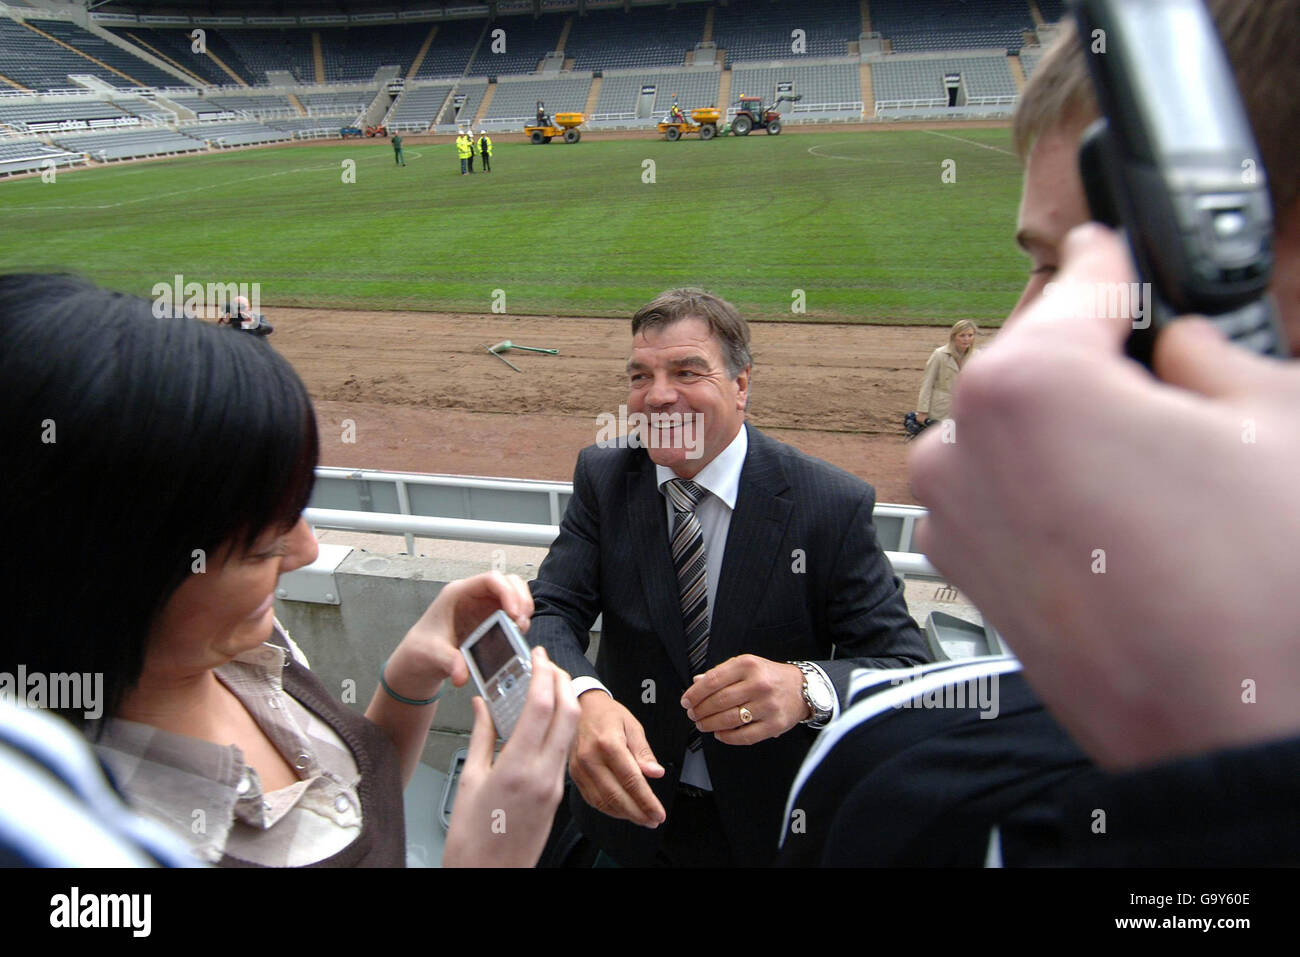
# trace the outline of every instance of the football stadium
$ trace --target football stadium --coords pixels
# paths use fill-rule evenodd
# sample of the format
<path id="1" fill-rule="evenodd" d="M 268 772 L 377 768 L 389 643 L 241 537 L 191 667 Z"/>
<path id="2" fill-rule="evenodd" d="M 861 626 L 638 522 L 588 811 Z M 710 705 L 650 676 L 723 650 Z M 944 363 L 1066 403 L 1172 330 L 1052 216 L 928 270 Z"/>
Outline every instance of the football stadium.
<path id="1" fill-rule="evenodd" d="M 1020 298 L 1031 264 L 1014 242 L 1024 169 L 1010 127 L 1022 90 L 1069 19 L 1064 0 L 427 0 L 219 0 L 6 0 L 0 3 L 0 273 L 63 273 L 149 302 L 155 317 L 255 331 L 259 361 L 288 362 L 310 395 L 320 455 L 303 516 L 320 550 L 275 579 L 273 616 L 331 694 L 358 715 L 435 700 L 401 688 L 385 657 L 412 622 L 427 623 L 455 582 L 491 570 L 530 580 L 576 555 L 597 568 L 607 601 L 594 623 L 577 624 L 589 659 L 649 626 L 611 600 L 636 553 L 583 530 L 621 509 L 621 479 L 579 453 L 611 434 L 629 441 L 629 383 L 660 360 L 631 320 L 668 289 L 700 288 L 730 303 L 749 324 L 751 371 L 736 380 L 727 339 L 707 316 L 732 380 L 749 386 L 741 407 L 751 456 L 777 446 L 818 462 L 830 524 L 897 574 L 897 600 L 923 654 L 898 661 L 1010 662 L 1010 649 L 972 603 L 937 572 L 913 541 L 923 511 L 908 484 L 909 415 L 928 394 L 935 351 L 973 323 L 975 349 L 992 337 Z M 475 763 L 473 681 L 449 692 L 418 743 L 419 762 L 399 804 L 376 813 L 405 816 L 405 863 L 478 862 L 448 833 L 465 763 Z M 730 621 L 732 591 L 760 624 L 783 599 L 722 525 L 728 563 L 707 593 L 715 643 Z M 566 801 L 543 850 L 542 864 L 606 863 Z M 250 861 L 311 864 L 339 838 L 301 830 Z M 330 746 L 313 742 L 257 768 L 269 797 L 281 762 L 297 782 Z M 673 556 L 692 553 L 695 500 L 668 491 Z M 211 863 L 245 853 L 238 821 L 227 837 L 189 841 Z M 336 831 L 357 796 L 321 756 Z M 776 562 L 818 576 L 819 525 L 810 519 L 807 546 Z M 839 478 L 875 488 L 866 514 L 836 499 Z M 694 741 L 680 770 L 678 806 L 712 791 L 689 783 Z M 809 714 L 820 715 L 815 675 L 796 661 Z M 729 772 L 711 739 L 703 752 L 721 789 Z M 656 678 L 610 692 L 652 703 Z M 688 592 L 703 594 L 681 565 L 676 572 L 689 634 Z M 564 581 L 554 591 L 578 601 L 591 584 Z M 363 830 L 358 863 L 380 853 Z M 524 707 L 499 685 L 489 682 L 505 707 Z M 755 537 L 753 553 L 788 539 Z M 534 587 L 537 603 L 560 600 Z"/>

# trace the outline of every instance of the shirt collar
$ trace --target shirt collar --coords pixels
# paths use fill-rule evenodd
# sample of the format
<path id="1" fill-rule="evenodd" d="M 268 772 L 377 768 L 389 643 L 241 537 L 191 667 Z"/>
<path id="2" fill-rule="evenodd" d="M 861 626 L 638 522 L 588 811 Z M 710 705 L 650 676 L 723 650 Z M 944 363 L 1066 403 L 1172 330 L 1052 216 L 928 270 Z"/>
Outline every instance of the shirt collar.
<path id="1" fill-rule="evenodd" d="M 693 481 L 724 502 L 730 510 L 734 510 L 738 492 L 740 478 L 747 453 L 747 426 L 743 424 L 734 439 L 707 465 L 694 477 Z M 656 465 L 656 483 L 661 492 L 665 483 L 679 477 L 669 467 Z"/>
<path id="2" fill-rule="evenodd" d="M 115 772 L 134 803 L 189 838 L 193 852 L 202 859 L 213 863 L 221 858 L 235 820 L 235 806 L 250 788 L 250 770 L 236 745 L 225 746 L 120 719 L 108 719 L 96 749 Z M 231 662 L 216 669 L 219 673 L 237 663 L 264 674 L 279 691 L 286 655 L 285 649 L 268 642 L 237 655 Z M 202 811 L 203 827 L 194 830 L 195 812 Z"/>

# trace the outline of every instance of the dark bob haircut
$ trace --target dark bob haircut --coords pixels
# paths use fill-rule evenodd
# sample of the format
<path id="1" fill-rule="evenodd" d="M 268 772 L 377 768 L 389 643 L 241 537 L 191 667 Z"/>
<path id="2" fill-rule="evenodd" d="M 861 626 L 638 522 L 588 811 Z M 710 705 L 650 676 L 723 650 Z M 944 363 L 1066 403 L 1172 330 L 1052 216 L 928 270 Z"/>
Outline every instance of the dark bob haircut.
<path id="1" fill-rule="evenodd" d="M 0 643 L 0 673 L 103 673 L 103 717 L 112 717 L 141 675 L 150 625 L 180 585 L 195 571 L 214 570 L 228 553 L 244 553 L 261 534 L 295 525 L 311 494 L 319 451 L 315 417 L 306 389 L 289 364 L 265 342 L 190 318 L 155 318 L 149 301 L 99 288 L 76 277 L 53 275 L 0 275 L 0 446 L 8 462 L 0 512 L 5 539 L 0 567 L 0 606 L 8 617 Z M 57 708 L 74 723 L 84 724 L 82 709 Z"/>

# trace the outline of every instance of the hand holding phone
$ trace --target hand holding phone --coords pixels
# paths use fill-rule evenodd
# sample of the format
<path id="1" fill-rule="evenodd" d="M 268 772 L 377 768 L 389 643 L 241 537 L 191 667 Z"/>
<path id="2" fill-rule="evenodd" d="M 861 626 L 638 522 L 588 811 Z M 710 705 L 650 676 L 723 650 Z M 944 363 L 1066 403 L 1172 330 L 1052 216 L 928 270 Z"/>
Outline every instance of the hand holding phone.
<path id="1" fill-rule="evenodd" d="M 532 675 L 531 650 L 506 612 L 498 610 L 478 626 L 462 644 L 461 649 L 480 694 L 488 707 L 500 738 L 509 739 L 523 709 Z"/>
<path id="2" fill-rule="evenodd" d="M 1150 367 L 1156 335 L 1162 327 L 1182 315 L 1205 315 L 1239 346 L 1273 357 L 1284 355 L 1284 339 L 1274 305 L 1267 294 L 1272 266 L 1272 212 L 1262 160 L 1223 45 L 1203 0 L 1073 0 L 1074 15 L 1102 116 L 1084 135 L 1079 165 L 1094 220 L 1125 230 L 1141 282 L 1144 315 L 1135 319 L 1127 345 L 1129 355 Z"/>

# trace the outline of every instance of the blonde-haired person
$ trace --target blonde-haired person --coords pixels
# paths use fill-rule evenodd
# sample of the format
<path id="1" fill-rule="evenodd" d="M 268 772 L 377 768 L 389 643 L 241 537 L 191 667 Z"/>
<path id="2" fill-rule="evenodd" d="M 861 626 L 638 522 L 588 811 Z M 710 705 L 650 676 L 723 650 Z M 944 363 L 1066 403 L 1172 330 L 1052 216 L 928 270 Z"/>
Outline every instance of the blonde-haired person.
<path id="1" fill-rule="evenodd" d="M 951 405 L 952 393 L 958 374 L 975 351 L 974 344 L 978 328 L 972 320 L 964 319 L 955 323 L 950 332 L 948 342 L 934 351 L 927 362 L 916 411 L 916 418 L 923 425 L 931 421 L 938 421 L 948 418 Z"/>

